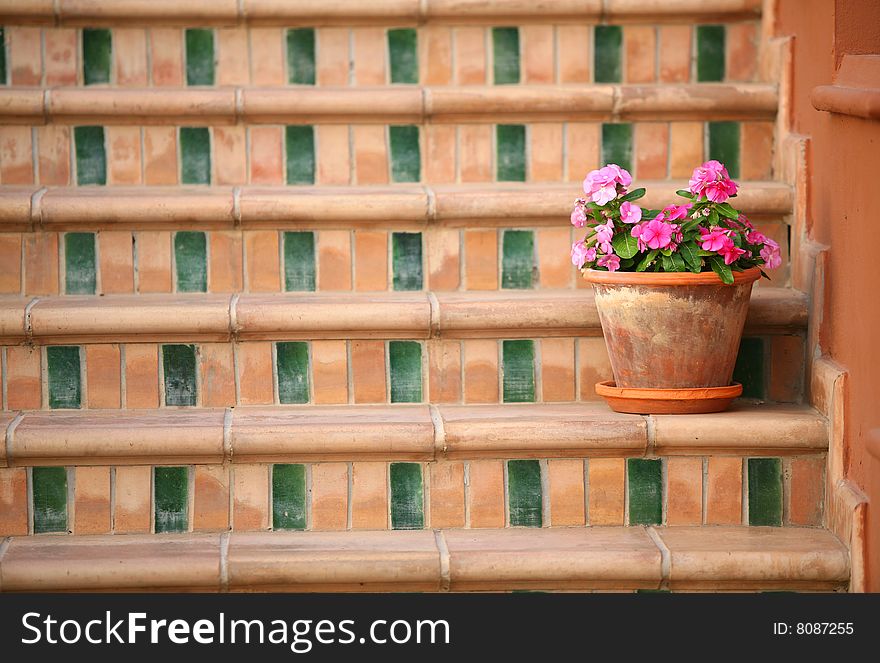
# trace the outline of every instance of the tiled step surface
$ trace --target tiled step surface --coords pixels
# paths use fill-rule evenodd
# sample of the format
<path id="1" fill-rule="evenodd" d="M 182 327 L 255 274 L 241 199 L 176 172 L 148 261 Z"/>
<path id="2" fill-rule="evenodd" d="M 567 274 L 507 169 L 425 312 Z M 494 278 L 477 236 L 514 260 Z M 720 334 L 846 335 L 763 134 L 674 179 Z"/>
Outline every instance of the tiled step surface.
<path id="1" fill-rule="evenodd" d="M 150 590 L 245 591 L 407 591 L 652 589 L 691 590 L 824 590 L 845 588 L 849 575 L 848 552 L 833 535 L 823 530 L 791 528 L 593 528 L 588 529 L 391 532 L 185 534 L 181 535 L 11 538 L 0 543 L 0 591 L 146 591 Z"/>

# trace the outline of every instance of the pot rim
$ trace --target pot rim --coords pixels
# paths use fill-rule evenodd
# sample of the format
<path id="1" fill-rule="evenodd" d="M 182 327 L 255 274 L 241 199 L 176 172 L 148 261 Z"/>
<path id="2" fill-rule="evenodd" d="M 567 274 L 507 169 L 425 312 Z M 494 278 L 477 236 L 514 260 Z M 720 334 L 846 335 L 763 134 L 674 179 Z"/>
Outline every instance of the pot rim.
<path id="1" fill-rule="evenodd" d="M 741 272 L 733 272 L 734 284 L 724 284 L 714 271 L 695 274 L 691 272 L 613 272 L 589 269 L 582 270 L 583 278 L 590 283 L 616 285 L 656 286 L 725 285 L 742 285 L 752 283 L 761 277 L 761 271 L 759 267 L 754 267 Z"/>

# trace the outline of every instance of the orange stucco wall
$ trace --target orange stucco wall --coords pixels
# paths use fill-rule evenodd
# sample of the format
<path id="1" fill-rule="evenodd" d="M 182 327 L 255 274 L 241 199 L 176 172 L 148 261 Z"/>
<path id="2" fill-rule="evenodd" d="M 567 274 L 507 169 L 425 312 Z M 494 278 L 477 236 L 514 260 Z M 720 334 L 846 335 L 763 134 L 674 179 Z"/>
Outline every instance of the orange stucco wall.
<path id="1" fill-rule="evenodd" d="M 824 351 L 850 372 L 850 392 L 846 411 L 847 429 L 847 475 L 868 494 L 868 590 L 880 592 L 880 460 L 867 452 L 868 432 L 880 427 L 880 243 L 880 121 L 818 111 L 810 104 L 810 93 L 815 86 L 832 84 L 844 54 L 880 53 L 880 4 L 875 0 L 779 0 L 776 34 L 795 36 L 794 78 L 792 108 L 792 130 L 811 137 L 809 164 L 811 179 L 808 224 L 812 238 L 831 247 L 826 280 L 826 319 L 821 340 Z"/>

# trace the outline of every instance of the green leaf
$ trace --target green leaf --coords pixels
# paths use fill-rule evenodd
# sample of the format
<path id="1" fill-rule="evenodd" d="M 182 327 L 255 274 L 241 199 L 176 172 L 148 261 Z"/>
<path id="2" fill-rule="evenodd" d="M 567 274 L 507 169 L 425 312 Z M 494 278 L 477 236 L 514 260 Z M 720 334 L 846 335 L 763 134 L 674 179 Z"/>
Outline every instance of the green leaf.
<path id="1" fill-rule="evenodd" d="M 666 248 L 660 250 L 662 255 L 665 257 L 670 257 L 672 254 L 672 249 Z"/>
<path id="2" fill-rule="evenodd" d="M 646 188 L 638 188 L 628 193 L 619 200 L 622 202 L 633 201 L 642 198 L 646 192 Z"/>
<path id="3" fill-rule="evenodd" d="M 759 269 L 760 273 L 762 277 L 768 280 L 771 280 L 769 276 L 761 269 Z"/>
<path id="4" fill-rule="evenodd" d="M 683 257 L 678 253 L 672 253 L 671 259 L 674 265 L 674 271 L 678 272 L 682 272 L 686 270 L 687 266 Z"/>
<path id="5" fill-rule="evenodd" d="M 633 258 L 638 252 L 638 240 L 630 235 L 629 232 L 624 232 L 613 237 L 612 242 L 616 254 L 621 258 Z"/>
<path id="6" fill-rule="evenodd" d="M 719 213 L 728 218 L 735 220 L 737 220 L 739 216 L 739 212 L 732 207 L 732 206 L 725 202 L 726 203 L 722 203 L 716 204 L 716 208 Z"/>
<path id="7" fill-rule="evenodd" d="M 729 285 L 734 283 L 734 279 L 732 271 L 730 267 L 726 265 L 721 257 L 718 256 L 711 258 L 709 262 L 713 270 L 721 279 L 724 283 Z"/>
<path id="8" fill-rule="evenodd" d="M 710 257 L 717 256 L 717 253 L 715 252 L 702 249 L 698 249 L 698 255 L 701 257 Z"/>
<path id="9" fill-rule="evenodd" d="M 659 251 L 655 249 L 646 254 L 642 261 L 638 265 L 636 269 L 637 272 L 641 272 L 645 271 L 648 267 L 655 259 L 659 253 Z"/>
<path id="10" fill-rule="evenodd" d="M 620 262 L 620 266 L 623 270 L 624 269 L 631 267 L 634 263 L 635 261 L 631 258 L 628 259 L 621 259 Z"/>
<path id="11" fill-rule="evenodd" d="M 685 242 L 679 246 L 679 251 L 683 259 L 691 269 L 691 271 L 700 272 L 701 260 L 699 254 L 699 249 L 695 242 Z"/>
<path id="12" fill-rule="evenodd" d="M 689 190 L 680 189 L 682 190 L 676 190 L 676 195 L 687 198 L 693 200 L 694 196 Z"/>
<path id="13" fill-rule="evenodd" d="M 708 220 L 710 226 L 714 226 L 718 225 L 719 221 L 720 221 L 719 216 L 717 211 L 713 209 L 710 213 Z"/>
<path id="14" fill-rule="evenodd" d="M 682 226 L 682 232 L 685 233 L 689 232 L 697 228 L 703 222 L 703 217 L 701 217 L 696 219 L 692 219 L 686 222 Z"/>
<path id="15" fill-rule="evenodd" d="M 668 272 L 674 272 L 674 262 L 670 256 L 665 255 L 661 253 L 660 259 L 663 271 Z"/>

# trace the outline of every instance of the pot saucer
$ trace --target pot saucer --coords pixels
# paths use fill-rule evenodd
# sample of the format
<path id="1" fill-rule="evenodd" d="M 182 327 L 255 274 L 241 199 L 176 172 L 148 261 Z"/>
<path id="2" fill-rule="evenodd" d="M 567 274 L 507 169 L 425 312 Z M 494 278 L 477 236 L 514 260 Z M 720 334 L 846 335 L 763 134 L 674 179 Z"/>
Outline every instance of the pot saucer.
<path id="1" fill-rule="evenodd" d="M 626 388 L 616 386 L 614 381 L 597 382 L 595 387 L 596 393 L 604 398 L 612 410 L 623 413 L 642 414 L 691 414 L 720 412 L 728 408 L 734 399 L 742 394 L 742 384 L 736 383 L 728 386 L 699 388 L 668 389 Z"/>

